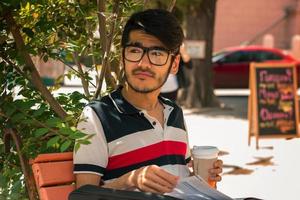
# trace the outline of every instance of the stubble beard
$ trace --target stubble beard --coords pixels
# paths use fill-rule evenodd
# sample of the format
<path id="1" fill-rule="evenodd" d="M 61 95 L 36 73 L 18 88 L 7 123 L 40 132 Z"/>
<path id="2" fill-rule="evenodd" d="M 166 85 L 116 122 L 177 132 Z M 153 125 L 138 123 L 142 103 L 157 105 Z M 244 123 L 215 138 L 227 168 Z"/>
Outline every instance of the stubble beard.
<path id="1" fill-rule="evenodd" d="M 134 91 L 138 93 L 142 93 L 145 94 L 150 93 L 157 90 L 161 88 L 167 80 L 167 79 L 169 75 L 170 69 L 171 71 L 172 61 L 167 71 L 161 78 L 157 79 L 156 79 L 159 83 L 159 85 L 155 86 L 156 87 L 147 86 L 143 88 L 139 88 L 138 86 L 133 84 L 128 77 L 129 77 L 128 72 L 127 73 L 125 69 L 124 68 L 125 72 L 125 79 L 129 87 Z M 131 74 L 133 73 L 131 72 L 130 72 Z M 125 64 L 124 62 L 122 63 Z M 154 77 L 155 79 L 155 74 Z M 124 66 L 126 65 L 122 65 Z M 162 80 L 164 81 L 161 81 Z"/>

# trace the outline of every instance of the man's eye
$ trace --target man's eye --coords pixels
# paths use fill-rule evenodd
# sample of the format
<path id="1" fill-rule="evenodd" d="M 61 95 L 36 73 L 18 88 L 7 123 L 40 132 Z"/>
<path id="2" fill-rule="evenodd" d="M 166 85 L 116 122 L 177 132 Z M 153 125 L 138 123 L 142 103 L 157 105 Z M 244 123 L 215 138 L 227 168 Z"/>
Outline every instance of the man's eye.
<path id="1" fill-rule="evenodd" d="M 164 56 L 165 52 L 158 50 L 152 50 L 151 53 L 151 55 L 156 56 Z"/>
<path id="2" fill-rule="evenodd" d="M 141 53 L 143 50 L 139 48 L 129 48 L 129 52 L 132 53 Z"/>

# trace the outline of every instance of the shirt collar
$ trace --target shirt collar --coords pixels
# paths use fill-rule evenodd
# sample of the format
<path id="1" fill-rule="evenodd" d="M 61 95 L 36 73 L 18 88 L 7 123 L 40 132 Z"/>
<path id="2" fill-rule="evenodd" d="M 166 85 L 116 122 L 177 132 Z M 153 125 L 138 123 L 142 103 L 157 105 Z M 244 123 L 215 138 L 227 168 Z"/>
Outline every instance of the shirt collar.
<path id="1" fill-rule="evenodd" d="M 109 94 L 109 97 L 112 101 L 117 110 L 121 113 L 128 114 L 132 114 L 139 113 L 140 111 L 140 110 L 136 108 L 132 105 L 123 97 L 121 93 L 122 87 L 123 86 L 121 86 L 116 89 L 116 90 Z"/>
<path id="2" fill-rule="evenodd" d="M 123 87 L 121 86 L 116 89 L 116 90 L 109 94 L 109 97 L 118 111 L 118 112 L 126 114 L 135 114 L 141 112 L 139 111 L 142 111 L 135 107 L 126 100 L 122 95 L 121 91 Z M 173 108 L 171 110 L 174 108 L 174 103 L 169 100 L 159 96 L 159 101 L 163 103 L 163 105 L 167 105 Z"/>

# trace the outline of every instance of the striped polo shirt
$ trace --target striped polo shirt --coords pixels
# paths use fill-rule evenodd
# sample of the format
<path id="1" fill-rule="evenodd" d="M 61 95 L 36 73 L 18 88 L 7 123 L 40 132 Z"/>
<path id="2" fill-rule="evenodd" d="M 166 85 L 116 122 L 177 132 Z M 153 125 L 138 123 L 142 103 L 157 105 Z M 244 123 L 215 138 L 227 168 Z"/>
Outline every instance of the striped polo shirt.
<path id="1" fill-rule="evenodd" d="M 78 129 L 87 134 L 95 134 L 90 139 L 91 144 L 85 145 L 81 145 L 78 151 L 74 153 L 74 173 L 90 173 L 100 175 L 105 182 L 119 177 L 126 173 L 144 166 L 151 165 L 158 165 L 171 173 L 181 177 L 189 176 L 189 171 L 186 164 L 190 159 L 190 153 L 188 143 L 188 138 L 185 126 L 182 109 L 174 103 L 166 99 L 159 97 L 160 102 L 164 105 L 164 127 L 154 118 L 147 114 L 146 110 L 142 110 L 138 109 L 125 100 L 121 93 L 121 87 L 98 101 L 94 101 L 84 108 L 81 119 L 78 125 Z"/>

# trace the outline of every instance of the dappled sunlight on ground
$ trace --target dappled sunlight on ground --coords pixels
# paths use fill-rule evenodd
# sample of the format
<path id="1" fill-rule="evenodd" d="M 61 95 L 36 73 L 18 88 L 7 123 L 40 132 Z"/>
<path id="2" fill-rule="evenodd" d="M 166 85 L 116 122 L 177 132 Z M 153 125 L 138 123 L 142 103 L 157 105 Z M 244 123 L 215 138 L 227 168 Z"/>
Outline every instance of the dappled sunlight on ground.
<path id="1" fill-rule="evenodd" d="M 224 164 L 222 182 L 218 183 L 218 189 L 222 192 L 234 198 L 243 197 L 255 197 L 268 200 L 298 200 L 299 196 L 300 186 L 299 182 L 300 178 L 300 160 L 298 154 L 300 151 L 300 138 L 288 139 L 283 138 L 263 139 L 259 139 L 259 149 L 255 149 L 255 140 L 253 136 L 251 139 L 251 146 L 248 145 L 247 97 L 239 97 L 232 99 L 225 99 L 228 109 L 201 109 L 197 111 L 184 110 L 187 127 L 189 134 L 189 142 L 191 147 L 194 145 L 208 145 L 217 146 L 221 151 L 219 158 L 223 160 Z"/>

